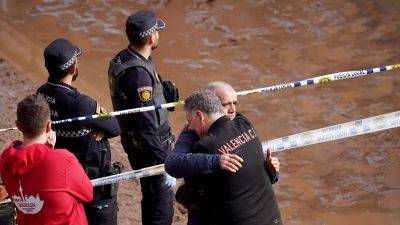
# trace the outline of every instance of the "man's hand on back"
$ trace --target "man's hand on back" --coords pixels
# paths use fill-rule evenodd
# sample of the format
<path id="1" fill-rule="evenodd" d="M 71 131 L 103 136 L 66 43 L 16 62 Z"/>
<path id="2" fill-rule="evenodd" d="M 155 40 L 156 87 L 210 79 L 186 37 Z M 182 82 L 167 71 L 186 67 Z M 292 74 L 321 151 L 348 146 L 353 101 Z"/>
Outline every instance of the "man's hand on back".
<path id="1" fill-rule="evenodd" d="M 220 161 L 221 169 L 233 173 L 237 172 L 242 166 L 243 159 L 237 155 L 235 154 L 222 154 L 220 158 Z"/>

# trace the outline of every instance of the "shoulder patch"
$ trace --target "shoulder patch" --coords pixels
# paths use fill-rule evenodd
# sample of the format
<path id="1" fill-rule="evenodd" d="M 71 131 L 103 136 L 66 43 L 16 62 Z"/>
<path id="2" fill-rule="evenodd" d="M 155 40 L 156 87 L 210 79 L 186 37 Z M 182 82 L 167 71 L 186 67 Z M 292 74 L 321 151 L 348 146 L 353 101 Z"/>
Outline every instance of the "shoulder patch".
<path id="1" fill-rule="evenodd" d="M 137 89 L 139 96 L 140 100 L 143 101 L 148 101 L 152 99 L 152 90 L 154 89 L 150 86 L 143 86 L 145 87 L 141 87 Z"/>

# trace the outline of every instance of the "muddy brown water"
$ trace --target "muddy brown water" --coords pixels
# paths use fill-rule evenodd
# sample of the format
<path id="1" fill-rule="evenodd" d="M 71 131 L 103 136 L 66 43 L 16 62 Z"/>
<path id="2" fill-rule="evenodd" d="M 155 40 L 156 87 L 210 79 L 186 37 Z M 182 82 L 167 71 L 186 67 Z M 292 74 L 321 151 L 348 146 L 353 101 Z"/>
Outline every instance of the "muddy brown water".
<path id="1" fill-rule="evenodd" d="M 83 92 L 93 97 L 111 110 L 107 79 L 108 60 L 128 43 L 124 35 L 124 23 L 127 16 L 138 9 L 153 9 L 158 16 L 166 21 L 167 28 L 160 32 L 161 42 L 153 57 L 159 72 L 164 78 L 173 80 L 180 89 L 182 97 L 211 81 L 222 80 L 229 82 L 238 90 L 267 86 L 335 72 L 360 69 L 400 63 L 400 2 L 395 0 L 355 1 L 338 0 L 334 1 L 212 0 L 175 1 L 171 0 L 103 1 L 25 1 L 0 0 L 0 56 L 12 63 L 15 70 L 27 75 L 32 82 L 33 89 L 45 81 L 47 76 L 43 64 L 43 49 L 53 39 L 63 37 L 80 46 L 84 53 L 80 59 L 80 76 L 75 85 Z M 277 154 L 281 163 L 281 179 L 274 187 L 285 224 L 306 224 L 315 225 L 348 224 L 356 225 L 381 224 L 400 224 L 400 153 L 399 128 L 386 131 L 287 151 Z M 258 94 L 239 98 L 239 110 L 249 117 L 254 124 L 262 140 L 267 140 L 308 130 L 400 110 L 400 73 L 396 71 L 374 76 L 334 82 L 325 85 L 286 90 L 271 94 Z M 139 224 L 140 218 L 139 208 L 140 194 L 136 181 L 123 183 L 120 192 L 120 224 Z M 181 109 L 171 114 L 171 125 L 175 133 L 179 132 L 185 118 Z M 117 138 L 112 140 L 115 148 L 114 158 L 126 161 Z M 185 224 L 185 216 L 178 208 L 174 224 Z M 4 82 L 0 86 L 0 90 L 8 91 Z M 6 111 L 10 107 L 2 105 L 0 109 Z M 14 124 L 1 123 L 10 127 Z"/>

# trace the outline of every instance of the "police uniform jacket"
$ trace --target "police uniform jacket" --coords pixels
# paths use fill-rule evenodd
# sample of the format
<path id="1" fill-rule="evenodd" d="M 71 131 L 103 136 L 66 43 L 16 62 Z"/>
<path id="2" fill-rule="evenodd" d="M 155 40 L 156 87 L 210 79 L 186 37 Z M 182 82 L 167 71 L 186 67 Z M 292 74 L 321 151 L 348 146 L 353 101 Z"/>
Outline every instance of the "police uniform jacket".
<path id="1" fill-rule="evenodd" d="M 101 153 L 101 149 L 107 149 L 104 158 L 104 166 L 110 167 L 111 161 L 110 145 L 107 139 L 120 135 L 120 129 L 118 123 L 115 118 L 109 118 L 107 119 L 94 119 L 58 124 L 53 124 L 52 129 L 56 131 L 57 138 L 55 148 L 66 148 L 76 156 L 81 164 L 85 166 L 87 165 L 100 167 Z M 96 101 L 85 95 L 80 93 L 77 89 L 69 85 L 50 78 L 47 82 L 38 89 L 37 93 L 44 97 L 49 104 L 51 112 L 51 117 L 52 121 L 96 114 L 101 111 L 101 107 Z M 105 137 L 100 141 L 95 141 L 94 134 L 97 130 L 105 133 Z"/>
<path id="2" fill-rule="evenodd" d="M 156 72 L 152 63 L 151 58 L 146 59 L 142 56 L 128 47 L 120 52 L 110 61 L 109 74 L 109 78 L 110 90 L 113 106 L 116 111 L 134 108 L 164 104 L 166 101 L 163 93 L 163 89 L 161 77 Z M 123 145 L 127 139 L 135 138 L 133 139 L 144 141 L 147 150 L 151 150 L 150 154 L 162 164 L 167 154 L 165 141 L 170 137 L 170 127 L 168 121 L 168 111 L 165 109 L 156 109 L 156 110 L 120 116 L 117 118 L 122 130 L 121 138 Z"/>
<path id="3" fill-rule="evenodd" d="M 242 168 L 235 173 L 222 172 L 205 176 L 205 202 L 210 211 L 210 215 L 214 215 L 216 224 L 228 225 L 258 225 L 281 224 L 280 214 L 275 195 L 272 189 L 271 183 L 264 168 L 265 164 L 261 143 L 254 129 L 249 121 L 242 114 L 237 114 L 236 118 L 232 121 L 227 117 L 223 116 L 214 122 L 209 129 L 208 135 L 195 144 L 193 148 L 194 152 L 215 154 L 230 153 L 236 154 L 243 158 Z"/>

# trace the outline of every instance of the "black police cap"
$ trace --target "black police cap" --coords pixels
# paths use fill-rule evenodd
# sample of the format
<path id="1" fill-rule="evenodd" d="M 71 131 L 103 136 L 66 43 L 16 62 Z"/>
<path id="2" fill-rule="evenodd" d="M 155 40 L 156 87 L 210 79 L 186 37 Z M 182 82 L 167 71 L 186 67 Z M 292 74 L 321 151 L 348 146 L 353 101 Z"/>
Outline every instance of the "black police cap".
<path id="1" fill-rule="evenodd" d="M 130 35 L 137 35 L 138 37 L 143 38 L 148 36 L 153 33 L 157 30 L 162 29 L 166 26 L 164 21 L 160 19 L 156 19 L 154 12 L 147 10 L 142 10 L 133 14 L 127 18 L 126 23 L 126 33 Z"/>
<path id="2" fill-rule="evenodd" d="M 45 65 L 48 70 L 55 71 L 61 71 L 61 72 L 65 71 L 74 64 L 78 56 L 80 56 L 82 53 L 81 49 L 65 39 L 56 39 L 47 46 L 44 51 Z"/>

